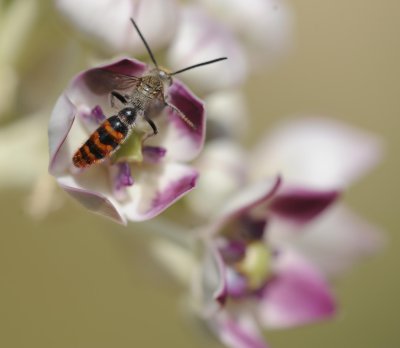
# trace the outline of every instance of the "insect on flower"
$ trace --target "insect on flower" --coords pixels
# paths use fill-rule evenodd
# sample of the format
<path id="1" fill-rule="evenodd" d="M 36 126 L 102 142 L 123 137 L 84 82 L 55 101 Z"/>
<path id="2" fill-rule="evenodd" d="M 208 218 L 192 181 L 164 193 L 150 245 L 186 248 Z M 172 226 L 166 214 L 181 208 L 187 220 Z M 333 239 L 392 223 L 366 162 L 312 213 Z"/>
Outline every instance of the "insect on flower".
<path id="1" fill-rule="evenodd" d="M 141 118 L 149 124 L 155 136 L 158 132 L 158 128 L 152 119 L 152 117 L 158 114 L 166 107 L 168 107 L 175 111 L 179 117 L 191 127 L 194 128 L 193 124 L 186 115 L 173 105 L 166 100 L 166 91 L 172 83 L 172 76 L 194 68 L 224 60 L 228 58 L 223 57 L 200 63 L 187 67 L 171 73 L 159 67 L 150 48 L 134 20 L 131 17 L 131 21 L 138 34 L 143 42 L 155 67 L 146 75 L 139 77 L 116 73 L 112 73 L 110 78 L 115 80 L 115 86 L 119 89 L 111 91 L 111 106 L 114 106 L 115 98 L 124 106 L 117 114 L 112 116 L 107 119 L 91 134 L 89 138 L 75 153 L 72 160 L 74 165 L 79 168 L 84 168 L 103 161 L 117 151 L 121 145 L 129 136 L 138 118 Z M 122 95 L 118 90 L 123 91 L 131 88 L 131 93 Z"/>

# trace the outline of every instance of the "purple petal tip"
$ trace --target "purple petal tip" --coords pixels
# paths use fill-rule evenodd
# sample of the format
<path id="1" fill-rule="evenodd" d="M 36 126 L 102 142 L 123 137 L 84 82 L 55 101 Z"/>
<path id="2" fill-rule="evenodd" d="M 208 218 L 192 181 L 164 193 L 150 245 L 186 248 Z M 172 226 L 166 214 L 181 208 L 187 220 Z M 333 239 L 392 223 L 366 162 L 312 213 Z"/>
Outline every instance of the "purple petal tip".
<path id="1" fill-rule="evenodd" d="M 272 200 L 270 207 L 271 211 L 281 217 L 290 219 L 297 222 L 302 223 L 308 222 L 320 214 L 334 202 L 335 202 L 341 193 L 337 191 L 314 191 L 302 189 L 296 189 L 281 193 L 280 193 Z"/>

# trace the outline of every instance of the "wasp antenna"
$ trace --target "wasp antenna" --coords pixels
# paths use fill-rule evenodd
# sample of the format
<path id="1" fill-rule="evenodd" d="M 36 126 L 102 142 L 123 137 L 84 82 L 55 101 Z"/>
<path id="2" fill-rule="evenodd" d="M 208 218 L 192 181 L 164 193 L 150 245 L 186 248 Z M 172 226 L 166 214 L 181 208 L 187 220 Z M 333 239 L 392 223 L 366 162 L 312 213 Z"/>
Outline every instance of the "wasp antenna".
<path id="1" fill-rule="evenodd" d="M 171 76 L 174 75 L 178 74 L 191 69 L 206 65 L 218 62 L 227 59 L 227 57 L 222 57 L 220 58 L 219 58 L 204 62 L 193 65 L 182 69 L 174 72 L 170 74 Z"/>
<path id="2" fill-rule="evenodd" d="M 156 68 L 158 69 L 158 65 L 152 52 L 149 46 L 144 37 L 139 29 L 137 25 L 133 19 L 134 18 L 130 18 L 131 21 L 141 39 L 145 46 L 152 61 Z"/>

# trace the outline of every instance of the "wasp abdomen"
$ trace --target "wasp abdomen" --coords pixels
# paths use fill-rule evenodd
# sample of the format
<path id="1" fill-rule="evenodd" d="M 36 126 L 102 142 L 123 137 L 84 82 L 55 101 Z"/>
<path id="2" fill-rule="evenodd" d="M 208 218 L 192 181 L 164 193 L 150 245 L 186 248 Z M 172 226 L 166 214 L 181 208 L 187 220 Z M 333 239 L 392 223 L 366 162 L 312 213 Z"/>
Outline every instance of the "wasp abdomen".
<path id="1" fill-rule="evenodd" d="M 106 120 L 93 132 L 89 138 L 76 152 L 73 157 L 73 162 L 76 167 L 81 168 L 87 167 L 104 159 L 110 156 L 113 151 L 123 142 L 129 132 L 129 128 L 123 123 L 118 115 L 116 116 L 112 116 Z"/>

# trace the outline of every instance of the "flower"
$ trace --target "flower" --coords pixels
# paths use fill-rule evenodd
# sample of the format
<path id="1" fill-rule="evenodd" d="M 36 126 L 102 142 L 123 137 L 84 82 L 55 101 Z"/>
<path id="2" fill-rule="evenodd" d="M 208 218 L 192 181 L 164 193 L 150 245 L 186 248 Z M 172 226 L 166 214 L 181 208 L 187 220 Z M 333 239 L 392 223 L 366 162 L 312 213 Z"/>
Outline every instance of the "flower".
<path id="1" fill-rule="evenodd" d="M 236 144 L 226 140 L 213 141 L 207 144 L 201 156 L 196 160 L 195 165 L 202 174 L 199 180 L 196 191 L 184 199 L 196 214 L 211 221 L 233 195 L 251 183 L 255 183 L 280 173 L 284 179 L 274 200 L 270 202 L 269 209 L 274 218 L 269 220 L 268 236 L 276 242 L 289 240 L 296 241 L 300 255 L 311 259 L 326 275 L 333 275 L 345 270 L 361 257 L 373 253 L 381 243 L 375 228 L 364 222 L 345 205 L 336 202 L 345 189 L 377 163 L 381 156 L 381 143 L 375 136 L 337 121 L 321 118 L 306 118 L 301 120 L 284 122 L 264 136 L 257 146 L 248 154 Z M 212 199 L 204 200 L 210 197 L 213 191 Z"/>
<path id="2" fill-rule="evenodd" d="M 380 155 L 380 143 L 374 136 L 335 121 L 323 119 L 307 119 L 287 123 L 272 132 L 247 156 L 234 144 L 222 140 L 211 142 L 196 163 L 202 174 L 196 194 L 185 198 L 200 216 L 207 217 L 209 222 L 202 227 L 199 236 L 202 247 L 202 260 L 195 265 L 191 261 L 184 264 L 191 265 L 194 276 L 194 309 L 208 324 L 211 330 L 229 347 L 266 347 L 259 330 L 259 326 L 270 329 L 297 326 L 329 318 L 336 313 L 336 304 L 328 281 L 330 277 L 339 275 L 363 257 L 373 254 L 381 246 L 381 238 L 375 228 L 364 222 L 337 200 L 348 185 L 376 163 Z M 160 243 L 154 250 L 168 268 L 168 254 L 158 252 L 163 248 Z M 283 179 L 267 179 L 279 170 Z M 214 194 L 203 206 L 204 197 L 211 197 L 210 191 Z"/>
<path id="3" fill-rule="evenodd" d="M 189 82 L 202 96 L 226 88 L 236 88 L 243 83 L 250 69 L 271 63 L 286 52 L 290 42 L 291 24 L 291 13 L 286 3 L 281 0 L 252 0 L 250 4 L 237 1 L 219 1 L 198 0 L 184 5 L 172 0 L 161 1 L 157 0 L 123 0 L 116 3 L 109 0 L 93 1 L 86 1 L 84 5 L 77 1 L 56 0 L 57 7 L 79 30 L 94 38 L 101 43 L 101 52 L 107 51 L 116 52 L 125 51 L 143 54 L 145 49 L 128 21 L 129 16 L 134 18 L 153 51 L 165 48 L 168 65 L 175 70 L 220 56 L 226 56 L 230 58 L 224 65 L 212 66 L 205 70 L 196 69 L 183 75 L 184 81 Z M 213 85 L 209 83 L 210 79 L 214 81 Z"/>
<path id="4" fill-rule="evenodd" d="M 182 74 L 182 79 L 195 87 L 203 95 L 223 89 L 236 87 L 241 85 L 246 77 L 248 71 L 246 56 L 240 42 L 228 28 L 208 15 L 208 13 L 198 6 L 187 6 L 181 9 L 180 21 L 174 39 L 169 47 L 167 51 L 167 57 L 168 65 L 173 69 L 178 69 L 184 66 L 188 66 L 217 57 L 224 56 L 229 58 L 224 64 L 212 65 L 204 69 L 194 69 Z"/>
<path id="5" fill-rule="evenodd" d="M 56 0 L 57 7 L 78 29 L 99 41 L 102 50 L 120 53 L 121 51 L 135 52 L 136 55 L 145 53 L 145 48 L 137 34 L 132 28 L 129 18 L 132 17 L 138 24 L 153 50 L 156 50 L 168 44 L 173 37 L 178 19 L 178 6 L 174 0 L 124 0 L 116 2 L 112 0 L 87 0 L 84 2 L 73 0 Z"/>
<path id="6" fill-rule="evenodd" d="M 266 347 L 259 329 L 259 325 L 268 328 L 282 328 L 300 325 L 317 321 L 331 317 L 335 312 L 336 306 L 332 292 L 323 274 L 313 264 L 303 257 L 289 244 L 274 245 L 269 238 L 269 222 L 272 217 L 268 208 L 275 200 L 281 184 L 281 178 L 273 180 L 264 180 L 242 190 L 231 198 L 213 221 L 203 229 L 200 238 L 203 253 L 201 262 L 194 266 L 192 262 L 180 262 L 181 265 L 191 265 L 195 275 L 193 288 L 194 292 L 192 307 L 200 317 L 204 319 L 212 331 L 229 347 L 241 348 Z M 168 255 L 158 252 L 162 248 L 162 244 L 157 247 L 158 257 L 162 259 L 164 265 L 168 265 Z M 182 255 L 182 251 L 175 252 L 169 245 L 169 251 L 173 257 L 174 266 L 177 264 L 176 255 Z M 187 274 L 185 268 L 182 273 Z"/>
<path id="7" fill-rule="evenodd" d="M 293 15 L 291 10 L 286 1 L 280 0 L 253 0 L 244 2 L 240 0 L 197 0 L 211 15 L 228 28 L 238 37 L 243 44 L 248 58 L 251 63 L 251 69 L 257 68 L 262 64 L 264 67 L 270 65 L 287 52 L 291 42 Z"/>
<path id="8" fill-rule="evenodd" d="M 315 266 L 299 255 L 290 243 L 275 245 L 269 237 L 269 222 L 274 218 L 268 207 L 273 204 L 282 181 L 278 178 L 277 180 L 269 180 L 253 185 L 234 196 L 206 231 L 206 242 L 215 252 L 205 252 L 206 257 L 214 257 L 213 262 L 205 261 L 205 265 L 220 265 L 213 270 L 219 272 L 215 278 L 220 280 L 216 283 L 207 283 L 213 268 L 204 266 L 203 289 L 213 289 L 213 299 L 222 304 L 230 317 L 240 316 L 241 311 L 254 311 L 247 305 L 256 303 L 254 315 L 265 327 L 287 327 L 307 323 L 333 315 L 335 308 L 333 297 L 323 276 Z M 204 301 L 210 300 L 208 291 L 204 291 Z"/>
<path id="9" fill-rule="evenodd" d="M 178 79 L 173 81 L 167 92 L 168 102 L 184 113 L 192 127 L 179 116 L 173 109 L 166 107 L 163 115 L 154 120 L 159 130 L 159 135 L 149 138 L 146 134 L 150 133 L 139 121 L 135 122 L 132 134 L 111 159 L 83 170 L 73 167 L 72 160 L 73 154 L 106 117 L 117 114 L 118 110 L 110 106 L 110 92 L 115 89 L 124 88 L 122 80 L 124 76 L 141 76 L 147 73 L 149 68 L 137 60 L 123 59 L 112 63 L 85 71 L 77 75 L 59 98 L 53 111 L 49 125 L 50 162 L 49 167 L 50 173 L 55 176 L 60 186 L 90 210 L 109 217 L 123 224 L 128 220 L 138 221 L 149 219 L 160 213 L 195 186 L 198 174 L 196 170 L 182 163 L 193 159 L 203 147 L 205 118 L 203 104 Z"/>

